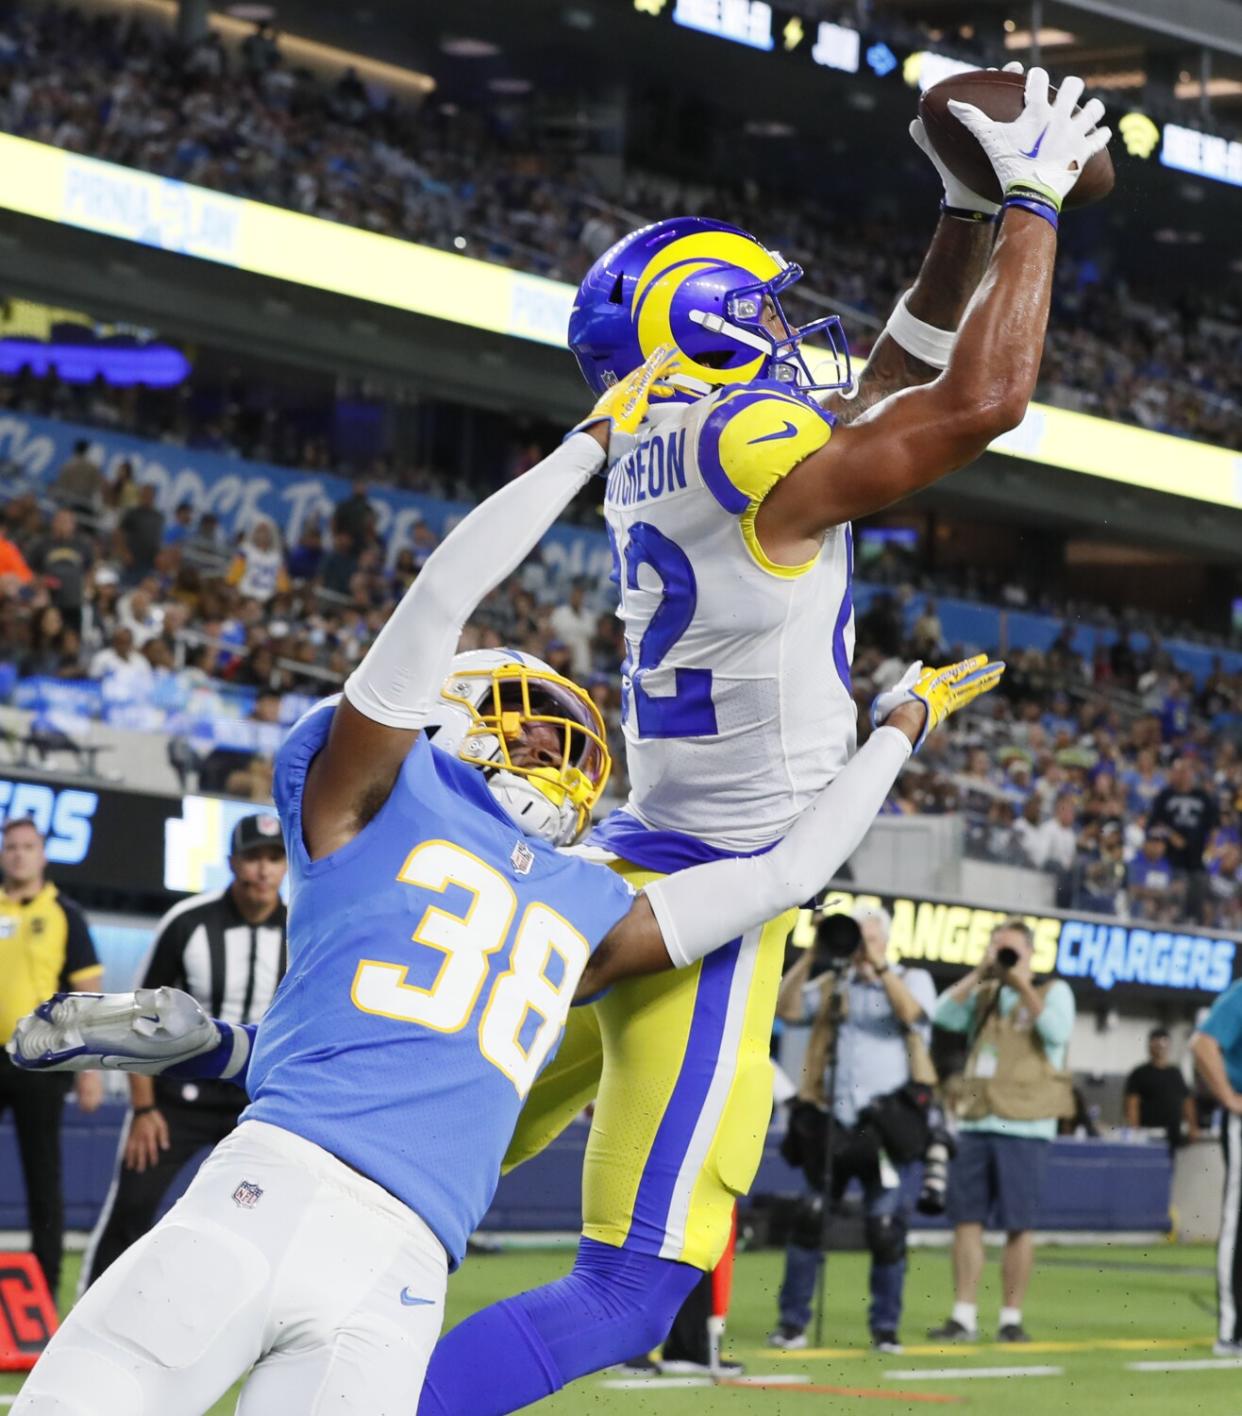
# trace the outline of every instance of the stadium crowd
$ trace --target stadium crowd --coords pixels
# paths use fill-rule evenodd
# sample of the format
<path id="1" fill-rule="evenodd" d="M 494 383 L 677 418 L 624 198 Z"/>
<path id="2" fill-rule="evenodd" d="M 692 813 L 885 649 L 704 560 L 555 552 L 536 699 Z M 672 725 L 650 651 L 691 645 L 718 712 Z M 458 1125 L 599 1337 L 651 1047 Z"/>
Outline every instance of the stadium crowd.
<path id="1" fill-rule="evenodd" d="M 56 473 L 51 505 L 28 491 L 9 496 L 0 523 L 0 663 L 11 665 L 7 691 L 36 679 L 97 683 L 122 724 L 134 704 L 244 718 L 276 735 L 313 698 L 338 688 L 437 543 L 426 523 L 394 558 L 387 555 L 364 481 L 358 480 L 325 524 L 310 523 L 296 545 L 283 547 L 272 524 L 259 520 L 244 536 L 228 537 L 210 512 L 196 519 L 188 503 L 167 515 L 126 463 L 108 480 L 83 443 Z M 1201 682 L 1176 670 L 1155 636 L 1123 634 L 1089 661 L 1073 651 L 1070 623 L 1048 650 L 1009 645 L 1006 684 L 990 711 L 971 715 L 933 740 L 901 780 L 889 811 L 962 814 L 972 855 L 1053 872 L 1060 903 L 1094 911 L 1242 927 L 1242 756 L 1242 677 L 1218 669 Z M 484 602 L 463 637 L 463 648 L 517 645 L 588 685 L 607 723 L 624 792 L 619 684 L 625 645 L 606 583 L 572 582 L 536 555 Z M 902 608 L 912 589 L 876 592 L 858 622 L 855 691 L 861 708 L 914 656 L 943 661 L 975 648 L 947 642 L 931 599 L 913 620 Z M 191 762 L 203 788 L 264 800 L 270 787 L 270 750 L 261 736 L 256 745 L 224 744 Z"/>
<path id="2" fill-rule="evenodd" d="M 1069 624 L 1046 650 L 1010 646 L 1001 691 L 985 708 L 929 742 L 898 783 L 885 809 L 891 814 L 960 814 L 965 824 L 967 854 L 994 862 L 1046 871 L 1055 877 L 1055 898 L 1059 907 L 1168 923 L 1191 921 L 1223 929 L 1242 929 L 1242 678 L 1217 666 L 1202 682 L 1176 669 L 1157 641 L 1142 650 L 1127 632 L 1090 660 L 1074 651 Z M 911 656 L 936 661 L 960 657 L 965 646 L 945 643 L 932 601 L 906 634 L 888 597 L 879 597 L 858 623 L 855 687 L 860 703 L 895 679 Z"/>
<path id="3" fill-rule="evenodd" d="M 812 201 L 789 207 L 777 193 L 683 187 L 660 175 L 630 170 L 616 206 L 584 163 L 538 144 L 514 102 L 474 110 L 455 104 L 402 105 L 367 88 L 352 69 L 330 85 L 284 63 L 276 36 L 263 27 L 232 52 L 214 33 L 184 52 L 170 30 L 136 19 L 52 7 L 30 11 L 10 6 L 0 21 L 0 128 L 38 141 L 384 233 L 575 281 L 610 242 L 639 221 L 697 210 L 750 227 L 761 197 L 763 237 L 806 266 L 818 291 L 845 309 L 852 340 L 865 354 L 875 325 L 912 277 L 922 238 L 894 218 L 876 222 L 821 209 Z M 1242 447 L 1242 317 L 1229 291 L 1214 290 L 1210 305 L 1160 289 L 1158 303 L 1091 259 L 1068 257 L 1060 262 L 1057 307 L 1049 337 L 1040 395 L 1056 404 L 1226 446 Z"/>

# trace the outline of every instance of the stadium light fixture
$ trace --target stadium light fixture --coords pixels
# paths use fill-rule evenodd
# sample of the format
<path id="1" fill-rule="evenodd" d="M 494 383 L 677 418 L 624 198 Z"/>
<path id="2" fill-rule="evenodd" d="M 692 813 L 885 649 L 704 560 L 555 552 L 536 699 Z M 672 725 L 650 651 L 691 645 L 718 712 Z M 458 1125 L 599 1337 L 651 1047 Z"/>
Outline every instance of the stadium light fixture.
<path id="1" fill-rule="evenodd" d="M 1205 92 L 1208 98 L 1224 98 L 1242 96 L 1242 81 L 1225 77 L 1212 77 L 1207 80 L 1206 87 L 1199 79 L 1186 76 L 1178 81 L 1174 87 L 1174 97 L 1180 100 L 1194 100 L 1203 97 Z"/>
<path id="2" fill-rule="evenodd" d="M 1007 50 L 1021 50 L 1030 49 L 1036 42 L 1041 49 L 1069 46 L 1078 43 L 1078 36 L 1068 31 L 1055 28 L 1041 28 L 1033 35 L 1030 29 L 1015 29 L 1006 31 L 1004 45 Z"/>
<path id="3" fill-rule="evenodd" d="M 744 132 L 749 136 L 761 138 L 785 138 L 793 136 L 796 130 L 792 125 L 778 120 L 767 120 L 751 119 L 744 124 Z"/>
<path id="4" fill-rule="evenodd" d="M 1082 75 L 1086 89 L 1121 90 L 1146 87 L 1148 79 L 1147 71 L 1140 69 L 1115 71 L 1103 71 Z"/>
<path id="5" fill-rule="evenodd" d="M 500 46 L 493 42 L 474 37 L 462 36 L 449 36 L 442 39 L 440 45 L 441 51 L 453 58 L 470 59 L 480 59 L 496 57 L 501 53 Z"/>

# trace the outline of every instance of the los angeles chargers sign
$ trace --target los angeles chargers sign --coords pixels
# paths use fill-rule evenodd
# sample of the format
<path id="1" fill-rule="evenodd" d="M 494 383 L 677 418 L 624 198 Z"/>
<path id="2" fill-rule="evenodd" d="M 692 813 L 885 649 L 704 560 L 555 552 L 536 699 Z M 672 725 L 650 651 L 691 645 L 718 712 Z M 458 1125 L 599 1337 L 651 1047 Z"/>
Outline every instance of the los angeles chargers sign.
<path id="1" fill-rule="evenodd" d="M 882 905 L 892 916 L 890 947 L 894 958 L 968 969 L 982 961 L 994 927 L 1015 913 L 1031 928 L 1033 943 L 1032 968 L 1035 975 L 1058 975 L 1075 985 L 1090 985 L 1104 991 L 1125 987 L 1215 995 L 1230 985 L 1238 969 L 1240 940 L 1233 936 L 1189 926 L 1171 927 L 1047 910 L 1036 914 L 971 905 L 953 901 L 833 890 L 824 901 L 828 912 L 844 912 L 872 905 Z M 810 943 L 811 913 L 805 912 L 795 933 L 795 942 Z"/>

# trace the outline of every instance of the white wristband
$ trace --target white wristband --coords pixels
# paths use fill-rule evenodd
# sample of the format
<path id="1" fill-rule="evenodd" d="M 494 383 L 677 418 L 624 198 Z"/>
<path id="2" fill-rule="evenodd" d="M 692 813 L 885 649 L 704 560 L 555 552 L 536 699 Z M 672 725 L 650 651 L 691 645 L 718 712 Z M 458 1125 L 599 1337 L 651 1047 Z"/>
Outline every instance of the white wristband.
<path id="1" fill-rule="evenodd" d="M 913 316 L 908 309 L 909 290 L 903 294 L 886 325 L 886 333 L 905 350 L 932 368 L 943 370 L 948 365 L 957 336 L 957 331 L 940 329 Z"/>

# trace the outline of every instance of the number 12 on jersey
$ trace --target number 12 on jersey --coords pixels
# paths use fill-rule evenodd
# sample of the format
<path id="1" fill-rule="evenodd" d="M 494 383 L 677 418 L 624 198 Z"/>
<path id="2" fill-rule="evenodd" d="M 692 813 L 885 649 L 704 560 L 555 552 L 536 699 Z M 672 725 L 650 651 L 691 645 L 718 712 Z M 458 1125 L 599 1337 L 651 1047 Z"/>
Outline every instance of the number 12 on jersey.
<path id="1" fill-rule="evenodd" d="M 403 883 L 441 894 L 455 884 L 472 896 L 463 914 L 428 905 L 411 937 L 414 942 L 443 954 L 437 975 L 427 988 L 407 982 L 409 966 L 387 961 L 360 960 L 350 995 L 355 1006 L 364 1012 L 408 1022 L 440 1033 L 454 1033 L 466 1028 L 490 971 L 490 957 L 505 945 L 517 906 L 517 896 L 502 875 L 475 855 L 445 840 L 424 841 L 409 854 L 397 878 Z M 478 1046 L 483 1056 L 511 1080 L 519 1095 L 525 1097 L 560 1035 L 579 979 L 590 957 L 589 943 L 560 914 L 541 902 L 528 903 L 515 932 L 507 969 L 495 979 L 477 1027 Z M 521 1036 L 532 1013 L 540 1022 L 527 1045 Z M 558 981 L 547 973 L 555 955 L 561 963 Z"/>
<path id="2" fill-rule="evenodd" d="M 626 721 L 633 710 L 639 738 L 655 738 L 716 736 L 718 730 L 712 695 L 712 675 L 709 669 L 675 667 L 673 695 L 655 696 L 648 691 L 643 680 L 660 665 L 692 623 L 697 603 L 697 585 L 691 560 L 677 544 L 649 522 L 636 522 L 628 528 L 623 575 L 614 532 L 609 528 L 623 608 L 627 605 L 627 592 L 650 594 L 639 585 L 639 569 L 647 565 L 660 579 L 659 601 L 635 649 L 627 634 L 627 660 L 622 667 L 623 685 L 622 715 Z"/>

